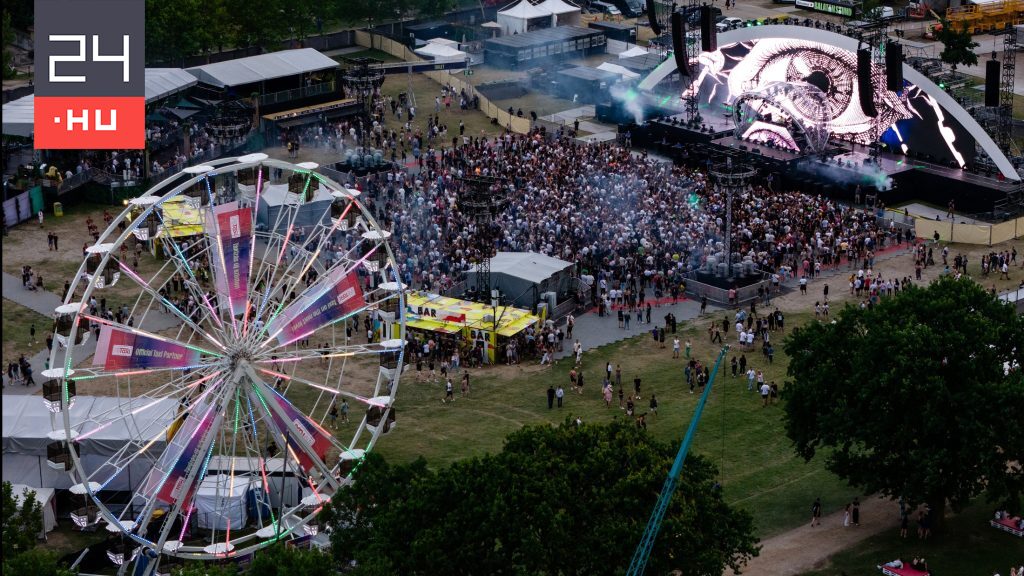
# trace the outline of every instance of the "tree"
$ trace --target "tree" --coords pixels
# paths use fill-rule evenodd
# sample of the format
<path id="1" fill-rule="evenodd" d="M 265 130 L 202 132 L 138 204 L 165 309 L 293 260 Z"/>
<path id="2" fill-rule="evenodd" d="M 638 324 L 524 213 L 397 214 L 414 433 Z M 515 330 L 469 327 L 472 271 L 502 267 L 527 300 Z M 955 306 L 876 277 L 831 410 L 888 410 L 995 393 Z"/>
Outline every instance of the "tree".
<path id="1" fill-rule="evenodd" d="M 285 546 L 284 544 L 277 544 L 256 553 L 254 560 L 247 572 L 247 576 L 334 576 L 336 572 L 336 566 L 330 555 L 315 551 L 309 551 Z"/>
<path id="2" fill-rule="evenodd" d="M 2 35 L 3 39 L 2 62 L 2 75 L 3 79 L 13 78 L 15 72 L 11 66 L 12 59 L 12 55 L 6 44 L 15 38 L 14 29 L 11 22 L 11 14 L 5 9 L 2 14 Z"/>
<path id="3" fill-rule="evenodd" d="M 212 562 L 196 561 L 186 563 L 184 566 L 170 570 L 173 576 L 236 576 L 237 570 L 233 564 L 219 565 Z"/>
<path id="4" fill-rule="evenodd" d="M 379 455 L 371 454 L 355 474 L 355 484 L 335 497 L 325 519 L 332 527 L 332 545 L 340 562 L 356 561 L 359 576 L 387 574 L 529 574 L 614 574 L 624 572 L 644 530 L 676 451 L 673 447 L 657 442 L 627 421 L 606 426 L 576 425 L 527 427 L 509 435 L 502 453 L 460 461 L 444 469 L 430 471 L 422 459 L 409 465 L 389 466 Z M 757 550 L 751 519 L 746 512 L 731 509 L 725 502 L 712 465 L 700 456 L 689 456 L 651 557 L 648 573 L 663 574 L 677 568 L 684 575 L 721 575 L 725 567 L 739 569 Z"/>
<path id="5" fill-rule="evenodd" d="M 936 39 L 943 44 L 943 49 L 940 53 L 940 59 L 951 66 L 955 71 L 958 65 L 977 65 L 978 57 L 974 50 L 980 44 L 973 41 L 971 31 L 965 26 L 959 29 L 955 28 L 947 19 L 940 20 L 941 28 L 936 34 Z"/>
<path id="6" fill-rule="evenodd" d="M 60 563 L 58 555 L 54 552 L 38 548 L 34 548 L 12 557 L 4 557 L 2 567 L 4 574 L 42 576 L 74 576 L 75 573 Z"/>
<path id="7" fill-rule="evenodd" d="M 787 433 L 798 454 L 809 460 L 823 450 L 828 468 L 852 485 L 893 498 L 902 497 L 910 504 L 929 503 L 936 526 L 940 530 L 947 501 L 955 511 L 986 489 L 989 499 L 1003 499 L 1011 509 L 1019 511 L 1021 490 L 1024 485 L 1024 436 L 1018 419 L 1024 408 L 1024 378 L 1019 368 L 1011 370 L 1006 366 L 1024 366 L 1024 320 L 969 279 L 957 280 L 946 277 L 925 288 L 910 288 L 867 309 L 846 306 L 832 323 L 815 322 L 794 331 L 783 346 L 791 359 L 784 394 Z"/>
<path id="8" fill-rule="evenodd" d="M 11 483 L 6 481 L 2 485 L 2 550 L 4 559 L 11 558 L 29 550 L 34 547 L 43 528 L 42 506 L 36 499 L 35 491 L 27 491 L 21 495 L 15 495 Z M 21 496 L 20 505 L 16 497 Z"/>
<path id="9" fill-rule="evenodd" d="M 456 6 L 454 0 L 413 0 L 414 7 L 417 8 L 421 17 L 433 17 L 440 16 L 453 9 Z"/>

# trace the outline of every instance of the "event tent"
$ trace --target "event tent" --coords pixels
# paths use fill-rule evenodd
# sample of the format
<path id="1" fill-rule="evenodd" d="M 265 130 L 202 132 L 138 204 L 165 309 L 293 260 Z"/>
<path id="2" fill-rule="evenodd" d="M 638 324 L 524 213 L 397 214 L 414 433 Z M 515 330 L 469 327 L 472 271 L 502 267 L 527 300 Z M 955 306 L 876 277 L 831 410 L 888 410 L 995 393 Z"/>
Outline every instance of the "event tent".
<path id="1" fill-rule="evenodd" d="M 618 74 L 625 79 L 632 79 L 639 78 L 641 75 L 622 66 L 608 62 L 605 62 L 596 67 L 597 69 Z"/>
<path id="2" fill-rule="evenodd" d="M 197 78 L 180 68 L 146 68 L 145 73 L 145 94 L 147 104 L 182 91 L 197 84 Z"/>
<path id="3" fill-rule="evenodd" d="M 434 60 L 457 61 L 463 61 L 469 56 L 464 52 L 445 44 L 429 42 L 422 47 L 415 50 L 416 53 L 422 56 L 433 58 Z"/>
<path id="4" fill-rule="evenodd" d="M 508 35 L 526 33 L 530 28 L 530 23 L 539 19 L 550 19 L 552 12 L 536 7 L 527 0 L 522 0 L 513 6 L 497 13 L 497 21 L 501 26 L 504 34 Z"/>
<path id="5" fill-rule="evenodd" d="M 638 46 L 634 46 L 618 54 L 618 58 L 620 59 L 646 55 L 649 54 L 648 50 Z"/>
<path id="6" fill-rule="evenodd" d="M 35 492 L 35 500 L 41 504 L 41 509 L 43 517 L 43 533 L 39 535 L 45 538 L 45 533 L 49 533 L 56 528 L 56 509 L 55 490 L 51 488 L 38 488 L 22 484 L 12 484 L 12 490 L 13 496 L 18 507 L 21 508 L 25 491 L 30 491 Z"/>
<path id="7" fill-rule="evenodd" d="M 303 48 L 275 52 L 188 68 L 184 70 L 197 78 L 200 83 L 220 88 L 233 87 L 307 73 L 337 68 L 339 65 L 336 61 L 312 48 Z"/>
<path id="8" fill-rule="evenodd" d="M 546 0 L 534 7 L 549 12 L 552 16 L 552 26 L 567 25 L 580 25 L 581 21 L 581 8 L 561 0 Z"/>
<path id="9" fill-rule="evenodd" d="M 491 260 L 491 287 L 501 290 L 513 305 L 532 308 L 541 293 L 551 291 L 560 293 L 569 289 L 573 263 L 534 252 L 498 252 Z M 467 278 L 469 285 L 480 285 L 477 281 L 477 268 L 468 271 Z"/>
<path id="10" fill-rule="evenodd" d="M 330 209 L 334 199 L 330 191 L 325 188 L 318 186 L 311 201 L 299 203 L 299 195 L 289 192 L 286 184 L 269 184 L 264 186 L 259 199 L 256 224 L 257 230 L 268 231 L 277 223 L 277 231 L 283 234 L 289 228 L 289 218 L 283 217 L 277 218 L 286 205 L 301 204 L 294 218 L 294 226 L 297 231 L 304 228 L 311 232 L 314 225 L 327 223 L 330 216 Z"/>
<path id="11" fill-rule="evenodd" d="M 153 461 L 167 445 L 163 437 L 156 440 L 146 454 L 138 456 L 120 475 L 104 466 L 107 460 L 130 441 L 153 438 L 161 431 L 169 428 L 176 414 L 177 402 L 173 399 L 163 399 L 141 410 L 151 400 L 141 399 L 135 401 L 114 397 L 77 396 L 70 411 L 71 427 L 84 439 L 78 442 L 81 459 L 87 473 L 98 472 L 93 480 L 103 483 L 106 490 L 130 490 L 138 486 L 152 467 Z M 5 395 L 2 407 L 2 480 L 44 488 L 68 489 L 73 483 L 68 473 L 51 468 L 47 463 L 47 446 L 53 441 L 48 436 L 55 428 L 62 429 L 58 414 L 51 414 L 40 396 L 21 396 Z M 109 422 L 103 427 L 96 422 Z M 111 421 L 117 414 L 122 416 Z"/>
<path id="12" fill-rule="evenodd" d="M 6 103 L 2 107 L 2 113 L 3 119 L 2 124 L 3 134 L 7 136 L 29 137 L 33 134 L 34 110 L 34 94 L 28 95 Z"/>
<path id="13" fill-rule="evenodd" d="M 145 95 L 147 104 L 157 101 L 165 97 L 192 87 L 198 82 L 194 76 L 179 68 L 146 68 L 145 73 Z M 33 133 L 34 111 L 34 93 L 4 104 L 2 108 L 3 120 L 3 134 L 9 136 L 30 137 Z"/>

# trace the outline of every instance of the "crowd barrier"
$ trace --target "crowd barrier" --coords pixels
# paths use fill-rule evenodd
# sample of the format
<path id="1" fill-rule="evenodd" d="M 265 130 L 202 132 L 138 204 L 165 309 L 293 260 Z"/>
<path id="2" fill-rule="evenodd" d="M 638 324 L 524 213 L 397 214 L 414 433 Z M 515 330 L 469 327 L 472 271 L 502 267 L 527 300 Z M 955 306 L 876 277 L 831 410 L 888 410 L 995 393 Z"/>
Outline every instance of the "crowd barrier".
<path id="1" fill-rule="evenodd" d="M 479 100 L 479 106 L 481 111 L 490 118 L 496 119 L 499 125 L 511 129 L 514 133 L 525 134 L 531 130 L 531 121 L 527 118 L 521 118 L 513 115 L 495 105 L 481 93 L 471 84 L 448 71 L 431 71 L 423 73 L 440 84 L 452 87 L 458 93 L 464 91 L 471 98 L 475 95 Z M 355 40 L 358 45 L 380 50 L 404 61 L 423 61 L 425 60 L 403 44 L 381 35 L 360 30 L 355 33 Z"/>
<path id="2" fill-rule="evenodd" d="M 996 244 L 1019 238 L 1024 237 L 1024 216 L 997 224 L 964 224 L 946 220 L 939 221 L 926 218 L 915 217 L 915 229 L 919 238 L 934 239 L 937 232 L 939 241 L 990 246 Z"/>

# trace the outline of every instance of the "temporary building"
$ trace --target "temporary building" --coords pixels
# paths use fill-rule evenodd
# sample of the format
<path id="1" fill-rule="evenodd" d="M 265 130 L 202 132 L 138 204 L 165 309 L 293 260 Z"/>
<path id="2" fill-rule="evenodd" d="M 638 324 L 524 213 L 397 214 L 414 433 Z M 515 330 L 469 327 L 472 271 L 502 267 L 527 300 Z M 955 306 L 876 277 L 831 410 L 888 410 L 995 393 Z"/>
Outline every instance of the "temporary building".
<path id="1" fill-rule="evenodd" d="M 308 73 L 337 68 L 339 65 L 336 61 L 312 48 L 304 48 L 275 52 L 188 68 L 184 70 L 197 78 L 200 83 L 219 88 L 234 87 Z"/>
<path id="2" fill-rule="evenodd" d="M 88 474 L 96 473 L 91 480 L 102 484 L 105 490 L 133 490 L 141 483 L 166 445 L 165 437 L 156 435 L 169 428 L 175 417 L 178 403 L 173 399 L 153 400 L 139 398 L 135 400 L 113 397 L 77 396 L 69 413 L 72 428 L 82 439 L 77 442 L 83 467 Z M 6 395 L 2 407 L 2 480 L 44 488 L 68 489 L 74 483 L 65 471 L 52 469 L 47 462 L 47 446 L 54 441 L 49 435 L 56 429 L 63 429 L 61 422 L 62 414 L 51 414 L 39 396 L 18 396 Z M 144 453 L 140 454 L 119 473 L 105 464 L 109 458 L 131 441 L 157 438 Z"/>
<path id="3" fill-rule="evenodd" d="M 35 501 L 40 502 L 43 519 L 43 533 L 39 536 L 43 536 L 56 528 L 56 509 L 55 490 L 51 488 L 39 488 L 21 484 L 12 484 L 12 494 L 19 509 L 23 506 L 25 491 L 35 492 Z"/>
<path id="4" fill-rule="evenodd" d="M 563 0 L 546 0 L 535 7 L 551 13 L 552 22 L 551 26 L 570 25 L 580 25 L 581 21 L 581 10 L 578 6 L 568 3 Z"/>
<path id="5" fill-rule="evenodd" d="M 291 223 L 295 230 L 303 230 L 312 231 L 313 227 L 319 224 L 329 223 L 331 205 L 334 199 L 330 191 L 325 188 L 318 186 L 314 192 L 312 199 L 306 202 L 301 201 L 300 195 L 289 192 L 287 186 L 283 184 L 265 185 L 259 198 L 256 226 L 258 230 L 265 231 L 275 230 L 280 233 L 285 233 Z M 298 206 L 298 212 L 292 221 L 292 215 L 288 213 L 282 216 L 282 211 L 287 210 L 289 205 Z"/>
<path id="6" fill-rule="evenodd" d="M 522 0 L 513 6 L 497 13 L 497 19 L 505 35 L 522 34 L 532 29 L 549 25 L 552 13 L 533 5 L 527 0 Z"/>
<path id="7" fill-rule="evenodd" d="M 2 105 L 2 113 L 3 119 L 2 123 L 3 135 L 27 138 L 33 134 L 34 128 L 34 94 L 30 94 L 9 102 Z"/>
<path id="8" fill-rule="evenodd" d="M 625 79 L 635 79 L 640 77 L 640 74 L 632 71 L 622 66 L 608 62 L 605 62 L 596 67 L 600 70 L 618 74 Z"/>
<path id="9" fill-rule="evenodd" d="M 491 260 L 491 287 L 501 291 L 509 302 L 516 306 L 532 309 L 541 298 L 541 294 L 548 292 L 564 293 L 569 290 L 573 263 L 535 252 L 499 252 Z M 479 285 L 476 267 L 467 272 L 469 285 Z"/>
<path id="10" fill-rule="evenodd" d="M 468 54 L 450 46 L 439 43 L 429 42 L 422 47 L 415 50 L 417 54 L 440 61 L 464 61 L 468 56 Z"/>
<path id="11" fill-rule="evenodd" d="M 649 54 L 648 50 L 638 46 L 635 46 L 618 54 L 618 58 L 622 59 L 625 58 L 629 58 L 637 56 L 641 56 Z"/>
<path id="12" fill-rule="evenodd" d="M 197 527 L 203 529 L 227 530 L 233 527 L 244 527 L 248 521 L 247 504 L 247 497 L 251 488 L 258 487 L 257 478 L 251 475 L 235 476 L 225 474 L 209 475 L 202 482 L 196 492 L 194 503 L 196 507 L 194 514 Z"/>

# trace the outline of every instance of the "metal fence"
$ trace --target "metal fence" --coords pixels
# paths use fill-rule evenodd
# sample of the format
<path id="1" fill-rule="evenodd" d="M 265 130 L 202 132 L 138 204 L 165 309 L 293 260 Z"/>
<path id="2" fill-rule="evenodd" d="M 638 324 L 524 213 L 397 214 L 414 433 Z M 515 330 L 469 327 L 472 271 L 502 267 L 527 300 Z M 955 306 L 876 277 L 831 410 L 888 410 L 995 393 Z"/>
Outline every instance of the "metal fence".
<path id="1" fill-rule="evenodd" d="M 57 188 L 58 196 L 77 188 L 93 180 L 96 168 L 88 168 L 74 174 L 69 178 L 65 178 Z"/>

